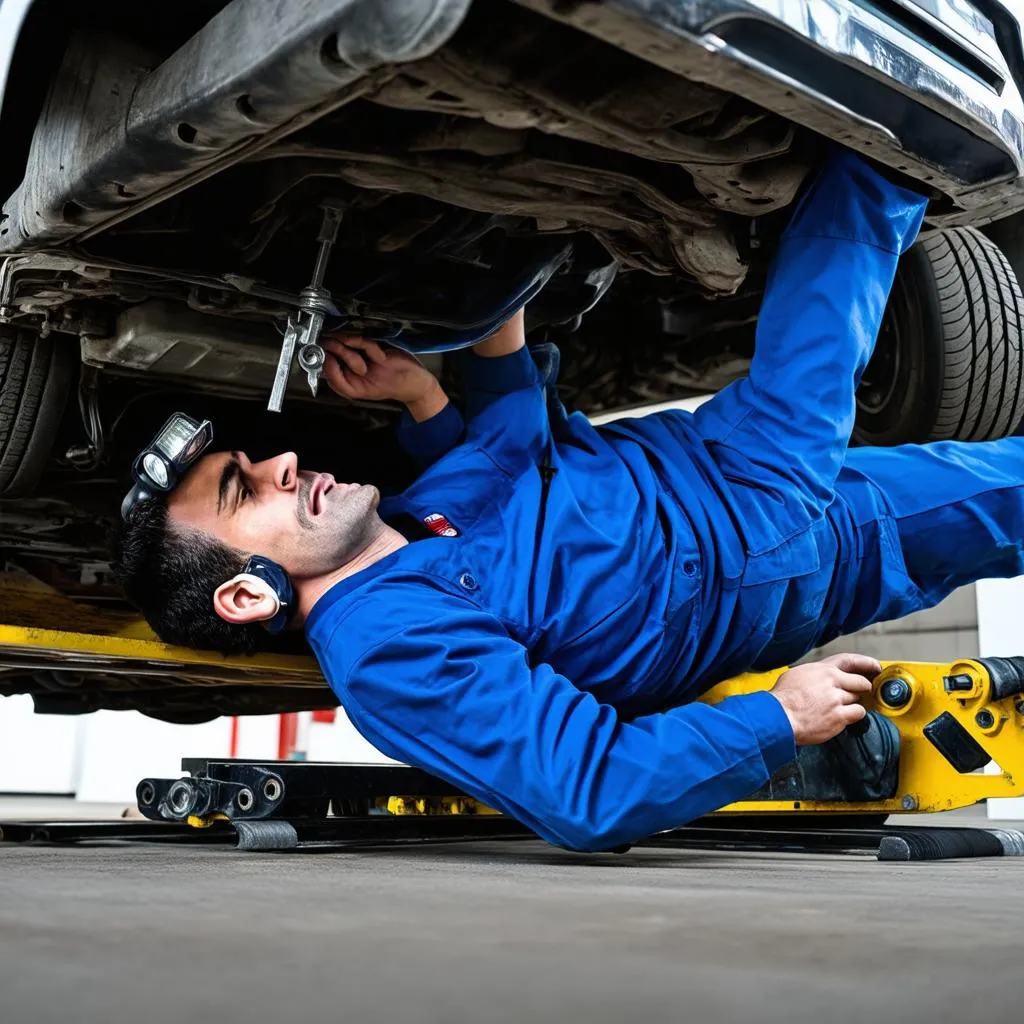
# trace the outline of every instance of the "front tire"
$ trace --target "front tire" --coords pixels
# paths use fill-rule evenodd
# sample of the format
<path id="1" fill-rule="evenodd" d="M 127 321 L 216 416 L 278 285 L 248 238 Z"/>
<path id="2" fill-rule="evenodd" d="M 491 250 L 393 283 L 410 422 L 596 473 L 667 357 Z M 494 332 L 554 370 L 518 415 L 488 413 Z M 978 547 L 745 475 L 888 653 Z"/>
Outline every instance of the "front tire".
<path id="1" fill-rule="evenodd" d="M 876 348 L 857 393 L 857 418 L 852 440 L 857 444 L 886 446 L 942 440 L 983 441 L 1011 435 L 1024 415 L 1024 296 L 1011 267 L 999 247 L 974 228 L 949 228 L 929 235 L 914 245 L 900 262 Z"/>

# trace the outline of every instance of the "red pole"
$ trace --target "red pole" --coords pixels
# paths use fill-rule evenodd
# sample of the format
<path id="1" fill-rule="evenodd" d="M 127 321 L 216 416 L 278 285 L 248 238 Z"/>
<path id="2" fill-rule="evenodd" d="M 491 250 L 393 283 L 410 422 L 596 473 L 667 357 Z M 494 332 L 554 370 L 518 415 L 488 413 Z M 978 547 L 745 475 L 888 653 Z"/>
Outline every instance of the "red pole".
<path id="1" fill-rule="evenodd" d="M 239 721 L 238 717 L 232 717 L 230 725 L 229 752 L 229 758 L 237 758 L 239 740 Z"/>

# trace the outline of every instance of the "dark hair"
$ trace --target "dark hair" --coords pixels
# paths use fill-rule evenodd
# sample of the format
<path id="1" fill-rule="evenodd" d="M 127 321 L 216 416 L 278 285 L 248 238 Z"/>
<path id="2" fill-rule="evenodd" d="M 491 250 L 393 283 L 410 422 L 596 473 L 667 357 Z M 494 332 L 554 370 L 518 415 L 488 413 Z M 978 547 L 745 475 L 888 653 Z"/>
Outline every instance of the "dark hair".
<path id="1" fill-rule="evenodd" d="M 213 605 L 213 595 L 217 588 L 242 570 L 248 557 L 201 531 L 173 526 L 169 521 L 164 503 L 158 500 L 145 500 L 134 506 L 131 521 L 123 524 L 113 539 L 115 572 L 129 599 L 143 614 L 150 626 L 164 642 L 232 654 L 255 652 L 261 645 L 266 633 L 259 624 L 237 625 L 228 623 L 218 616 Z"/>

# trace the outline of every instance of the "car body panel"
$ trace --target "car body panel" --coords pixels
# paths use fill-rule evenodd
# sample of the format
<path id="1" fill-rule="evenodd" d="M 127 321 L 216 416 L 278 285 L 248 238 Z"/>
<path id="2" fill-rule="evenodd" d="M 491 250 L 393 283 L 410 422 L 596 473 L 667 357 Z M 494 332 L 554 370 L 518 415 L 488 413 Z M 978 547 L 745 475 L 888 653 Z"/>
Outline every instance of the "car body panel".
<path id="1" fill-rule="evenodd" d="M 983 222 L 1024 207 L 1024 101 L 1007 59 L 999 52 L 993 21 L 967 0 L 614 0 L 557 6 L 546 0 L 518 0 L 525 6 L 572 24 L 682 74 L 739 94 L 850 147 L 872 154 L 946 194 L 950 223 Z M 0 252 L 16 252 L 84 238 L 221 169 L 336 105 L 380 70 L 434 53 L 456 31 L 472 0 L 409 0 L 381 5 L 375 0 L 332 0 L 298 5 L 272 0 L 235 0 L 210 20 L 186 45 L 154 67 L 142 52 L 107 55 L 102 47 L 63 72 L 64 104 L 48 104 L 31 149 L 25 181 L 6 202 Z M 0 73 L 8 65 L 15 34 L 30 5 L 29 0 L 8 0 L 0 6 Z M 1012 17 L 1002 5 L 991 4 L 1005 20 Z"/>
<path id="2" fill-rule="evenodd" d="M 873 157 L 943 193 L 951 202 L 930 212 L 944 223 L 984 223 L 1024 208 L 1024 104 L 1017 78 L 1001 53 L 989 44 L 983 55 L 976 52 L 988 37 L 988 21 L 973 4 L 931 1 L 932 11 L 891 0 L 886 14 L 871 0 L 608 0 L 604 3 L 568 6 L 556 14 L 545 0 L 516 1 L 614 43 L 655 63 L 702 82 L 730 90 L 827 137 Z M 923 19 L 944 39 L 947 53 L 941 53 L 892 17 L 892 9 Z M 958 60 L 967 53 L 992 71 L 988 83 Z M 1004 5 L 992 4 L 1013 32 L 1019 48 L 1020 24 Z M 971 160 L 983 167 L 983 174 L 970 175 Z"/>
<path id="3" fill-rule="evenodd" d="M 162 62 L 132 45 L 108 46 L 103 38 L 77 50 L 62 67 L 31 144 L 24 181 L 4 203 L 5 227 L 0 232 L 0 251 L 13 252 L 82 238 L 200 180 L 345 101 L 377 69 L 433 53 L 456 29 L 472 0 L 349 0 L 291 3 L 286 0 L 234 0 L 179 49 Z"/>

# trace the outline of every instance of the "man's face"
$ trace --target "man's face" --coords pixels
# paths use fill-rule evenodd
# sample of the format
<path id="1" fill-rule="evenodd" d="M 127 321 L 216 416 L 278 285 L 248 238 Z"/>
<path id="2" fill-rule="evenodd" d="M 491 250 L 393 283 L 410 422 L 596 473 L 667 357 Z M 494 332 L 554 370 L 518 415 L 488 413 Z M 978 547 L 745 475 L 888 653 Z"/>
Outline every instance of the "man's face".
<path id="1" fill-rule="evenodd" d="M 376 513 L 380 493 L 372 485 L 338 484 L 331 475 L 299 470 L 296 454 L 288 453 L 254 464 L 241 452 L 223 452 L 205 456 L 188 473 L 167 502 L 171 521 L 196 528 L 247 554 L 260 554 L 277 562 L 295 579 L 311 578 L 328 573 L 347 563 L 370 543 L 383 527 Z"/>

